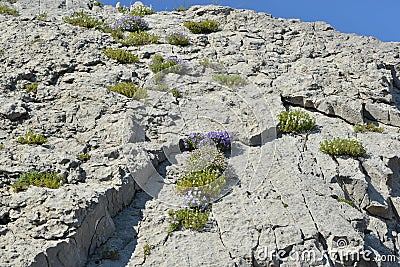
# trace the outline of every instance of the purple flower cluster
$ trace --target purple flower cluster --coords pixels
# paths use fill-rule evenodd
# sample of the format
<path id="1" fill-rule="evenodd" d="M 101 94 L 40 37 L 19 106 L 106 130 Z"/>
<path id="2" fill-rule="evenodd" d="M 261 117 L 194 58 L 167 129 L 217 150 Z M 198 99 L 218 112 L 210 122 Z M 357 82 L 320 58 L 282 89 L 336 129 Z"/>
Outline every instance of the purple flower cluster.
<path id="1" fill-rule="evenodd" d="M 120 19 L 113 24 L 110 24 L 109 27 L 113 30 L 136 32 L 142 30 L 148 30 L 149 26 L 147 22 L 140 17 L 138 16 L 127 16 Z"/>
<path id="2" fill-rule="evenodd" d="M 186 196 L 184 198 L 184 203 L 183 207 L 187 208 L 196 207 L 206 207 L 209 200 L 197 187 L 192 188 L 194 189 L 188 191 Z"/>
<path id="3" fill-rule="evenodd" d="M 183 139 L 184 149 L 191 151 L 198 148 L 205 146 L 215 145 L 220 151 L 224 152 L 230 150 L 233 136 L 231 132 L 225 131 L 218 132 L 210 132 L 206 134 L 198 133 L 190 133 L 187 137 Z"/>
<path id="4" fill-rule="evenodd" d="M 182 65 L 183 64 L 187 65 L 187 62 L 183 61 L 182 59 L 175 56 L 172 56 L 168 57 L 164 60 L 167 61 L 173 61 L 177 63 L 178 65 Z"/>

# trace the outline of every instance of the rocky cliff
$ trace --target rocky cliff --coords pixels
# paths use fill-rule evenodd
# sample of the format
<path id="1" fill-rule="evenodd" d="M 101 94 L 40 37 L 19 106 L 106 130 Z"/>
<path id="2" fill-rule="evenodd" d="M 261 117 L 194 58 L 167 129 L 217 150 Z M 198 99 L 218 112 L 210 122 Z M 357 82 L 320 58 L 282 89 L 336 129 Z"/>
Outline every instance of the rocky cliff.
<path id="1" fill-rule="evenodd" d="M 149 32 L 161 37 L 155 44 L 125 46 L 103 30 L 67 24 L 64 18 L 81 11 L 109 25 L 125 15 L 123 9 L 100 5 L 95 1 L 43 0 L 1 1 L 1 4 L 19 11 L 19 16 L 0 14 L 0 243 L 0 266 L 349 266 L 399 266 L 400 158 L 400 47 L 398 43 L 384 43 L 371 37 L 343 34 L 322 22 L 309 23 L 275 18 L 267 14 L 218 6 L 195 6 L 180 12 L 160 12 L 144 16 Z M 223 194 L 213 201 L 208 223 L 198 231 L 184 230 L 167 234 L 169 224 L 167 212 L 182 204 L 173 189 L 188 152 L 181 152 L 180 140 L 191 132 L 231 131 L 234 138 L 228 158 L 231 182 Z M 300 110 L 315 118 L 316 126 L 310 133 L 284 134 L 278 130 L 278 114 L 286 110 Z M 320 143 L 334 138 L 346 138 L 362 142 L 368 152 L 362 157 L 331 156 L 320 152 Z M 32 171 L 57 173 L 64 181 L 59 189 L 32 186 L 18 192 L 12 185 L 24 174 Z M 153 74 L 149 67 L 156 55 L 178 58 L 184 70 Z M 131 82 L 147 90 L 145 99 L 130 98 L 111 91 L 109 87 L 121 82 Z M 218 31 L 194 35 L 182 24 L 187 21 L 203 21 L 209 19 L 220 22 Z M 122 48 L 138 56 L 136 63 L 123 64 L 106 56 L 103 48 Z M 186 46 L 170 45 L 166 37 L 174 33 L 184 33 L 191 43 Z M 383 132 L 354 132 L 353 125 L 371 122 L 383 128 Z M 19 140 L 29 132 L 47 139 L 43 144 L 25 144 Z M 241 82 L 234 86 L 222 85 L 219 77 L 238 77 Z"/>

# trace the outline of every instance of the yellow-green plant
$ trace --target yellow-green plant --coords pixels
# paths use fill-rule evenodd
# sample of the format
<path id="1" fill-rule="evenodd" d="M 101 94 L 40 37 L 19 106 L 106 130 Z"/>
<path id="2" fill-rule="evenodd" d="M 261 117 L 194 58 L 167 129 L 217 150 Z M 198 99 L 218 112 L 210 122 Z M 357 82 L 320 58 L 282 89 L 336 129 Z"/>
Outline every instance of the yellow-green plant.
<path id="1" fill-rule="evenodd" d="M 92 17 L 83 11 L 81 11 L 74 13 L 72 16 L 64 18 L 65 22 L 66 22 L 72 25 L 77 26 L 88 28 L 93 28 L 101 26 L 104 23 L 99 20 L 93 17 Z"/>
<path id="2" fill-rule="evenodd" d="M 144 17 L 145 15 L 149 15 L 154 14 L 157 12 L 153 11 L 151 7 L 149 7 L 142 5 L 136 5 L 130 10 L 129 14 L 135 16 Z"/>
<path id="3" fill-rule="evenodd" d="M 345 203 L 353 207 L 355 206 L 353 202 L 349 200 L 345 199 L 338 198 L 337 201 L 340 202 Z"/>
<path id="4" fill-rule="evenodd" d="M 308 132 L 312 130 L 315 126 L 316 121 L 314 117 L 312 117 L 307 113 L 302 111 L 296 110 L 292 111 L 287 111 L 281 112 L 278 116 L 279 121 L 278 130 L 282 132 L 283 133 L 297 133 Z"/>
<path id="5" fill-rule="evenodd" d="M 376 132 L 381 133 L 385 130 L 381 127 L 377 127 L 375 124 L 371 123 L 370 123 L 362 125 L 358 124 L 354 126 L 354 131 L 358 133 L 371 132 Z"/>
<path id="6" fill-rule="evenodd" d="M 189 29 L 192 33 L 197 34 L 206 34 L 210 33 L 215 32 L 217 31 L 220 24 L 218 21 L 212 20 L 204 20 L 206 21 L 198 22 L 191 22 L 193 21 L 184 22 L 184 26 Z"/>
<path id="7" fill-rule="evenodd" d="M 127 97 L 137 99 L 143 99 L 147 97 L 147 90 L 131 82 L 123 82 L 116 84 L 117 85 L 107 87 L 109 90 L 126 96 Z"/>
<path id="8" fill-rule="evenodd" d="M 136 32 L 131 32 L 128 37 L 126 37 L 122 39 L 118 39 L 117 41 L 125 45 L 131 46 L 135 46 L 153 44 L 157 44 L 160 38 L 160 36 L 155 35 L 146 31 L 140 31 Z"/>
<path id="9" fill-rule="evenodd" d="M 150 254 L 152 248 L 151 245 L 147 244 L 146 243 L 143 247 L 144 254 L 143 256 L 145 261 L 146 259 Z"/>
<path id="10" fill-rule="evenodd" d="M 15 9 L 9 7 L 5 4 L 0 4 L 0 14 L 16 16 L 20 15 L 19 14 L 19 12 Z"/>
<path id="11" fill-rule="evenodd" d="M 334 138 L 334 139 L 330 141 L 326 140 L 320 143 L 320 151 L 327 154 L 334 156 L 342 156 L 361 157 L 366 155 L 366 149 L 360 141 L 348 139 Z"/>
<path id="12" fill-rule="evenodd" d="M 108 57 L 112 59 L 116 60 L 121 63 L 135 63 L 139 61 L 139 57 L 123 49 L 118 49 L 106 48 L 108 49 L 103 49 L 103 53 Z"/>
<path id="13" fill-rule="evenodd" d="M 26 189 L 27 188 L 32 185 L 33 186 L 44 187 L 54 189 L 56 189 L 62 186 L 62 184 L 66 182 L 66 180 L 64 179 L 55 172 L 35 172 L 37 171 L 33 172 L 23 173 L 15 183 L 11 185 L 15 192 L 19 192 Z"/>
<path id="14" fill-rule="evenodd" d="M 188 37 L 183 34 L 179 33 L 174 33 L 170 35 L 166 38 L 167 43 L 172 45 L 185 46 L 189 45 L 190 43 Z"/>
<path id="15" fill-rule="evenodd" d="M 199 230 L 204 227 L 204 225 L 208 222 L 209 218 L 209 211 L 204 211 L 198 208 L 191 209 L 185 208 L 186 209 L 172 210 L 168 210 L 168 218 L 170 222 L 170 226 L 168 232 L 169 234 L 176 230 L 185 229 Z"/>
<path id="16" fill-rule="evenodd" d="M 25 135 L 26 136 L 20 136 L 17 141 L 21 144 L 36 144 L 40 145 L 45 143 L 48 142 L 48 139 L 46 138 L 41 134 L 37 134 L 32 131 L 28 131 Z"/>
<path id="17" fill-rule="evenodd" d="M 26 92 L 34 94 L 36 94 L 38 89 L 38 83 L 36 82 L 28 84 L 25 87 Z"/>
<path id="18" fill-rule="evenodd" d="M 90 155 L 87 153 L 81 153 L 83 154 L 79 154 L 78 153 L 77 158 L 83 162 L 85 162 L 89 160 L 90 159 Z"/>
<path id="19" fill-rule="evenodd" d="M 215 74 L 214 76 L 213 74 L 213 79 L 217 82 L 223 85 L 225 85 L 231 88 L 246 85 L 247 83 L 248 82 L 239 75 L 233 75 L 219 74 Z"/>

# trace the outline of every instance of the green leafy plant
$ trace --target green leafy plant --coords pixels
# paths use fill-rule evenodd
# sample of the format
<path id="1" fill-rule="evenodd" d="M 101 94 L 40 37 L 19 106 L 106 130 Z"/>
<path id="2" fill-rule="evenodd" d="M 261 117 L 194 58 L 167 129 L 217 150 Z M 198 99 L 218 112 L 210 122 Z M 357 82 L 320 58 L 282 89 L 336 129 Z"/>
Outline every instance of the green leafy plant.
<path id="1" fill-rule="evenodd" d="M 284 208 L 288 208 L 290 206 L 286 203 L 283 203 Z"/>
<path id="2" fill-rule="evenodd" d="M 47 13 L 40 13 L 40 14 L 35 16 L 35 18 L 36 20 L 45 21 L 47 20 Z"/>
<path id="3" fill-rule="evenodd" d="M 104 250 L 100 253 L 97 255 L 103 259 L 108 259 L 115 260 L 119 258 L 120 254 L 117 248 L 112 250 L 109 246 L 106 246 Z"/>
<path id="4" fill-rule="evenodd" d="M 355 206 L 353 202 L 349 200 L 345 199 L 338 198 L 337 201 L 340 202 L 345 203 L 353 207 Z"/>
<path id="5" fill-rule="evenodd" d="M 347 156 L 356 157 L 365 156 L 366 154 L 366 149 L 360 141 L 348 139 L 334 138 L 334 139 L 330 141 L 326 140 L 320 143 L 320 151 L 327 154 L 334 156 Z"/>
<path id="6" fill-rule="evenodd" d="M 137 99 L 143 99 L 147 97 L 147 90 L 134 84 L 131 82 L 125 83 L 127 82 L 122 82 L 113 86 L 107 87 L 109 90 L 126 96 L 127 97 Z"/>
<path id="7" fill-rule="evenodd" d="M 93 28 L 101 26 L 104 23 L 99 20 L 93 17 L 92 17 L 83 11 L 81 11 L 74 13 L 72 16 L 64 18 L 64 21 L 72 25 L 77 26 L 88 28 Z"/>
<path id="8" fill-rule="evenodd" d="M 292 111 L 287 111 L 281 112 L 278 116 L 279 121 L 278 130 L 282 132 L 283 133 L 297 133 L 308 132 L 312 130 L 315 126 L 315 118 L 310 116 L 308 113 L 302 111 L 296 110 Z"/>
<path id="9" fill-rule="evenodd" d="M 2 50 L 0 50 L 0 56 L 3 56 L 4 55 L 4 51 Z"/>
<path id="10" fill-rule="evenodd" d="M 179 90 L 174 88 L 174 89 L 171 90 L 172 95 L 176 98 L 180 98 L 182 96 L 180 91 Z"/>
<path id="11" fill-rule="evenodd" d="M 9 7 L 5 4 L 0 4 L 0 14 L 16 16 L 20 15 L 19 14 L 19 12 L 15 9 Z"/>
<path id="12" fill-rule="evenodd" d="M 167 43 L 172 45 L 185 46 L 189 45 L 190 43 L 188 37 L 183 34 L 179 33 L 174 33 L 170 35 L 166 38 Z"/>
<path id="13" fill-rule="evenodd" d="M 143 247 L 144 254 L 143 256 L 145 261 L 146 259 L 150 254 L 152 247 L 151 245 L 147 244 L 146 243 Z"/>
<path id="14" fill-rule="evenodd" d="M 110 58 L 116 60 L 121 63 L 135 63 L 139 61 L 139 57 L 123 49 L 116 49 L 108 48 L 102 50 L 105 55 Z"/>
<path id="15" fill-rule="evenodd" d="M 184 26 L 189 29 L 192 33 L 197 34 L 206 34 L 210 33 L 215 32 L 217 31 L 220 24 L 218 21 L 212 20 L 208 20 L 200 22 L 195 22 L 187 21 L 189 22 L 184 22 L 183 26 Z"/>
<path id="16" fill-rule="evenodd" d="M 5 149 L 6 148 L 5 145 L 1 144 L 0 145 L 0 149 Z"/>
<path id="17" fill-rule="evenodd" d="M 190 8 L 185 7 L 181 5 L 181 7 L 180 5 L 177 9 L 176 7 L 172 9 L 174 10 L 172 11 L 182 12 L 186 11 Z"/>
<path id="18" fill-rule="evenodd" d="M 31 131 L 28 131 L 25 135 L 24 137 L 20 136 L 17 141 L 21 144 L 36 144 L 40 145 L 45 143 L 48 142 L 48 138 L 47 140 L 42 134 L 37 134 Z"/>
<path id="19" fill-rule="evenodd" d="M 198 208 L 191 209 L 187 208 L 176 210 L 168 210 L 168 219 L 170 222 L 170 226 L 168 232 L 168 234 L 181 229 L 186 229 L 199 230 L 204 227 L 204 225 L 208 222 L 209 218 L 209 211 L 204 211 Z"/>
<path id="20" fill-rule="evenodd" d="M 25 88 L 26 92 L 34 94 L 36 94 L 38 89 L 38 84 L 36 81 L 35 83 L 31 83 L 26 85 Z"/>
<path id="21" fill-rule="evenodd" d="M 157 44 L 160 38 L 160 36 L 155 35 L 146 31 L 140 31 L 136 32 L 132 32 L 129 36 L 119 40 L 117 41 L 125 45 L 132 46 L 144 45 L 153 44 Z"/>
<path id="22" fill-rule="evenodd" d="M 150 70 L 154 73 L 157 73 L 164 70 L 169 73 L 183 73 L 186 69 L 186 67 L 182 60 L 182 59 L 175 57 L 169 57 L 165 59 L 161 56 L 157 55 L 153 57 L 152 62 L 149 66 Z"/>
<path id="23" fill-rule="evenodd" d="M 218 61 L 217 62 L 213 62 L 211 61 L 207 58 L 204 58 L 198 61 L 198 63 L 202 66 L 206 68 L 210 68 L 215 70 L 217 71 L 221 71 L 224 67 L 222 63 Z"/>
<path id="24" fill-rule="evenodd" d="M 78 153 L 77 158 L 83 162 L 85 162 L 89 160 L 90 159 L 90 155 L 87 153 L 81 153 L 83 154 L 79 154 Z"/>
<path id="25" fill-rule="evenodd" d="M 23 173 L 15 183 L 11 185 L 15 192 L 19 192 L 24 190 L 30 186 L 46 187 L 47 188 L 56 189 L 62 186 L 62 184 L 66 182 L 66 180 L 64 179 L 55 172 L 30 172 L 28 173 Z"/>
<path id="26" fill-rule="evenodd" d="M 367 123 L 369 124 L 362 125 L 358 124 L 354 126 L 354 131 L 357 133 L 372 132 L 376 132 L 381 133 L 385 130 L 381 127 L 377 127 L 375 124 L 371 123 Z"/>
<path id="27" fill-rule="evenodd" d="M 129 14 L 136 16 L 143 17 L 147 15 L 155 14 L 156 12 L 151 9 L 153 8 L 143 5 L 136 5 L 130 10 Z"/>
<path id="28" fill-rule="evenodd" d="M 239 75 L 233 75 L 219 74 L 215 74 L 214 76 L 213 74 L 213 79 L 217 82 L 223 85 L 225 85 L 231 88 L 239 86 L 242 86 L 247 84 L 247 81 L 244 79 Z"/>
<path id="29" fill-rule="evenodd" d="M 31 44 L 46 42 L 44 41 L 46 40 L 39 38 L 38 38 L 33 40 L 32 39 Z"/>

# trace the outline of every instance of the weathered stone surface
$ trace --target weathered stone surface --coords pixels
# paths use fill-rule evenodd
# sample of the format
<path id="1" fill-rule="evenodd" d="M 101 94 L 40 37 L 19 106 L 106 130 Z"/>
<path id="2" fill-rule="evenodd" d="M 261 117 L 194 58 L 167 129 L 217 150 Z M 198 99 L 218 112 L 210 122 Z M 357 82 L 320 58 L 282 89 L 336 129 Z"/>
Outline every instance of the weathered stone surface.
<path id="1" fill-rule="evenodd" d="M 398 266 L 400 205 L 400 119 L 399 44 L 383 43 L 373 38 L 339 33 L 324 22 L 304 23 L 298 20 L 277 19 L 267 14 L 216 6 L 195 6 L 184 12 L 160 12 L 143 18 L 150 23 L 151 32 L 162 36 L 159 44 L 125 48 L 141 57 L 139 63 L 124 65 L 107 58 L 100 50 L 105 47 L 121 47 L 110 35 L 94 29 L 86 29 L 66 24 L 62 18 L 80 9 L 108 23 L 122 16 L 113 6 L 98 7 L 91 1 L 36 1 L 20 0 L 11 5 L 20 11 L 20 17 L 0 16 L 0 91 L 0 230 L 1 266 L 269 266 L 377 266 L 380 257 L 387 256 L 381 266 Z M 174 185 L 187 155 L 179 150 L 179 139 L 191 132 L 205 132 L 229 129 L 235 136 L 229 161 L 231 178 L 229 187 L 213 205 L 210 221 L 200 232 L 182 231 L 168 235 L 167 211 L 182 204 L 174 191 Z M 277 132 L 277 114 L 286 109 L 302 109 L 316 118 L 317 127 L 307 135 L 282 135 Z M 59 189 L 32 187 L 18 194 L 9 189 L 22 172 L 34 171 L 58 171 L 68 182 Z M 359 139 L 368 150 L 365 158 L 330 157 L 319 151 L 320 142 L 336 137 Z M 147 67 L 155 54 L 181 57 L 188 64 L 184 73 L 166 73 L 160 83 Z M 107 87 L 118 82 L 134 82 L 149 89 L 146 101 L 137 101 L 109 91 Z M 195 35 L 183 26 L 183 21 L 215 19 L 221 23 L 219 32 Z M 246 80 L 248 84 L 231 88 L 213 81 L 214 74 L 236 74 Z M 43 145 L 21 145 L 16 140 L 29 130 L 43 134 L 49 141 Z M 188 34 L 192 45 L 184 47 L 168 45 L 164 38 L 173 31 Z M 352 125 L 372 121 L 384 127 L 384 133 L 354 133 Z M 119 250 L 119 259 L 104 259 L 107 248 Z M 25 92 L 25 85 L 38 82 L 38 93 Z M 366 252 L 373 252 L 372 261 L 355 257 Z M 150 256 L 143 258 L 145 244 L 151 246 Z M 36 20 L 35 16 L 45 12 L 48 16 L 45 21 Z M 181 97 L 172 96 L 170 89 L 180 90 Z M 90 154 L 89 161 L 81 160 L 77 155 Z M 314 256 L 310 259 L 302 258 L 305 254 Z"/>

